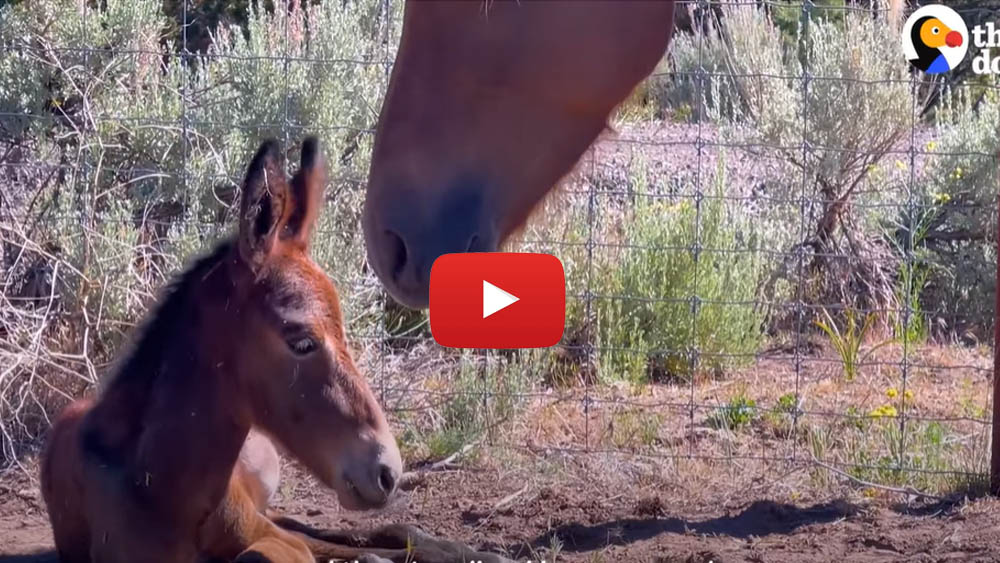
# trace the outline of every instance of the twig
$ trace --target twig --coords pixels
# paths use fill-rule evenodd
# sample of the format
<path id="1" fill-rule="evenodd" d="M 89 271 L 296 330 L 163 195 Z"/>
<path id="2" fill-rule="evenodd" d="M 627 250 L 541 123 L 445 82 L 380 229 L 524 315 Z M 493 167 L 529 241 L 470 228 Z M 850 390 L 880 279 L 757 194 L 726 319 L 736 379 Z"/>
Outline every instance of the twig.
<path id="1" fill-rule="evenodd" d="M 405 472 L 400 478 L 399 488 L 403 490 L 411 490 L 424 482 L 427 473 L 434 472 L 454 470 L 458 467 L 454 463 L 454 461 L 467 453 L 481 442 L 481 438 L 465 445 L 454 453 L 443 459 L 433 463 L 428 466 L 412 471 Z"/>
<path id="2" fill-rule="evenodd" d="M 463 456 L 480 443 L 482 439 L 478 439 L 465 445 L 457 451 L 445 458 L 421 470 L 425 472 L 452 468 L 453 462 L 457 459 Z"/>
<path id="3" fill-rule="evenodd" d="M 519 490 L 505 497 L 496 503 L 489 513 L 480 519 L 479 521 L 473 529 L 473 531 L 477 531 L 487 524 L 496 515 L 498 511 L 524 493 L 529 488 L 530 484 L 527 484 Z M 537 494 L 530 499 L 532 500 L 537 497 Z"/>
<path id="4" fill-rule="evenodd" d="M 525 492 L 529 487 L 528 483 L 519 490 L 503 498 L 495 504 L 493 508 L 494 512 L 505 506 L 514 500 Z"/>
<path id="5" fill-rule="evenodd" d="M 895 493 L 911 495 L 936 501 L 943 501 L 948 500 L 944 497 L 938 496 L 919 491 L 912 487 L 895 487 L 878 484 L 858 478 L 846 472 L 819 460 L 813 455 L 812 463 L 847 479 L 855 483 L 866 487 L 873 488 Z"/>

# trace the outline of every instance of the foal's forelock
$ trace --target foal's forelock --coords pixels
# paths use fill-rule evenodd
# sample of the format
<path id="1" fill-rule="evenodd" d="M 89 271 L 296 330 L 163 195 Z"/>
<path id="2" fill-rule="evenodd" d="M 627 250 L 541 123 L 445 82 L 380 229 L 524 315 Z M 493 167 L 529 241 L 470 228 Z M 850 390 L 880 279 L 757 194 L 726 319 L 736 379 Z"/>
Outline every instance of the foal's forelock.
<path id="1" fill-rule="evenodd" d="M 274 282 L 272 291 L 268 295 L 268 306 L 274 313 L 279 321 L 307 325 L 321 314 L 321 301 L 317 299 L 316 292 L 300 281 L 279 279 Z"/>

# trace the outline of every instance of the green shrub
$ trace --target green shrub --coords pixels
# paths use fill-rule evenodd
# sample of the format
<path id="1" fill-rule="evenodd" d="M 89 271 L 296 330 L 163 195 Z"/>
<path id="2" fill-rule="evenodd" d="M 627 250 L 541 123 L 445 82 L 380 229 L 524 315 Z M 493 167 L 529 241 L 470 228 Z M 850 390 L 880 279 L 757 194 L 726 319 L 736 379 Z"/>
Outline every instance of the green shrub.
<path id="1" fill-rule="evenodd" d="M 665 417 L 662 413 L 650 412 L 646 409 L 639 407 L 632 407 L 623 409 L 615 413 L 612 420 L 610 441 L 615 448 L 634 451 L 653 446 L 660 440 L 659 433 L 663 426 Z"/>
<path id="2" fill-rule="evenodd" d="M 883 409 L 870 414 L 870 423 L 861 428 L 847 428 L 839 438 L 839 445 L 844 448 L 843 461 L 850 465 L 850 475 L 862 480 L 896 486 L 912 486 L 919 490 L 932 490 L 967 493 L 984 491 L 984 477 L 988 475 L 988 433 L 980 432 L 969 434 L 960 431 L 947 422 L 912 420 L 901 426 L 894 409 Z"/>
<path id="3" fill-rule="evenodd" d="M 882 320 L 898 339 L 919 344 L 934 332 L 960 335 L 968 341 L 987 340 L 993 326 L 995 199 L 1000 132 L 996 125 L 1000 107 L 995 77 L 964 78 L 962 86 L 937 98 L 928 94 L 940 87 L 910 79 L 909 69 L 898 53 L 898 33 L 883 13 L 844 10 L 842 0 L 822 0 L 811 6 L 808 20 L 801 3 L 721 6 L 702 32 L 678 33 L 656 73 L 640 86 L 622 114 L 624 119 L 654 116 L 712 120 L 726 141 L 741 145 L 749 156 L 781 161 L 777 176 L 762 179 L 768 198 L 790 201 L 807 197 L 807 208 L 768 209 L 768 219 L 785 232 L 786 262 L 771 271 L 761 293 L 764 299 L 778 304 L 788 298 L 788 288 L 803 288 L 805 301 L 888 311 Z M 934 107 L 935 140 L 914 150 L 930 153 L 923 169 L 919 153 L 914 171 L 907 156 L 890 154 L 906 149 L 912 127 L 922 128 L 920 111 L 927 105 Z M 773 328 L 784 329 L 795 320 L 775 318 Z M 645 359 L 632 358 L 641 368 Z"/>
<path id="4" fill-rule="evenodd" d="M 748 362 L 762 341 L 761 326 L 766 313 L 756 302 L 756 289 L 766 268 L 760 249 L 774 245 L 771 221 L 764 221 L 742 201 L 735 199 L 724 176 L 725 159 L 720 160 L 718 172 L 704 175 L 711 188 L 696 205 L 694 181 L 666 181 L 656 175 L 654 165 L 637 155 L 627 166 L 596 170 L 578 180 L 570 189 L 551 197 L 523 233 L 524 242 L 511 245 L 515 250 L 556 253 L 565 267 L 567 286 L 566 327 L 562 344 L 554 349 L 534 351 L 531 357 L 544 373 L 543 380 L 558 387 L 604 381 L 630 380 L 636 382 L 689 376 L 693 365 L 698 371 L 716 371 Z M 700 303 L 694 315 L 691 308 L 695 280 Z M 691 250 L 698 243 L 702 248 L 696 260 Z M 692 363 L 691 351 L 700 350 L 699 358 Z"/>
<path id="5" fill-rule="evenodd" d="M 734 431 L 739 430 L 747 426 L 757 419 L 759 413 L 755 400 L 740 392 L 732 397 L 725 405 L 720 407 L 708 417 L 708 423 L 710 427 Z"/>
<path id="6" fill-rule="evenodd" d="M 925 209 L 933 207 L 936 212 L 920 243 L 933 267 L 929 271 L 924 298 L 927 308 L 935 314 L 934 324 L 963 335 L 967 333 L 981 340 L 988 339 L 993 330 L 996 286 L 996 194 L 1000 179 L 996 155 L 1000 149 L 1000 130 L 997 125 L 1000 112 L 1000 93 L 995 85 L 979 97 L 971 97 L 965 89 L 949 93 L 944 97 L 936 114 L 934 139 L 926 150 L 930 153 L 925 171 L 918 184 L 915 196 Z"/>
<path id="7" fill-rule="evenodd" d="M 817 0 L 806 3 L 795 0 L 781 0 L 769 5 L 771 16 L 775 24 L 781 31 L 785 46 L 792 49 L 796 46 L 801 26 L 807 13 L 814 19 L 827 21 L 842 24 L 847 7 L 845 0 Z"/>
<path id="8" fill-rule="evenodd" d="M 728 207 L 724 198 L 726 182 L 721 165 L 712 190 L 705 197 L 675 201 L 659 197 L 637 196 L 622 225 L 624 249 L 597 265 L 594 303 L 601 372 L 606 378 L 631 380 L 660 379 L 692 376 L 692 369 L 716 371 L 747 362 L 758 349 L 762 336 L 763 315 L 756 306 L 756 292 L 763 272 L 759 236 L 747 217 Z"/>
<path id="9" fill-rule="evenodd" d="M 697 114 L 717 123 L 724 139 L 742 146 L 749 157 L 780 161 L 779 177 L 765 179 L 767 196 L 788 201 L 804 197 L 810 200 L 808 209 L 786 219 L 787 231 L 796 231 L 796 239 L 788 242 L 786 263 L 773 272 L 763 290 L 768 299 L 779 300 L 778 283 L 804 288 L 807 302 L 842 302 L 868 308 L 895 309 L 899 298 L 894 285 L 898 261 L 875 229 L 857 229 L 858 224 L 878 223 L 865 215 L 885 212 L 857 212 L 853 202 L 872 203 L 871 210 L 892 201 L 899 194 L 868 185 L 869 176 L 910 129 L 914 118 L 906 65 L 898 55 L 898 35 L 883 14 L 851 13 L 815 6 L 807 20 L 799 6 L 773 5 L 768 10 L 752 4 L 721 6 L 721 24 L 711 24 L 706 31 L 677 37 L 667 63 L 673 79 L 656 78 L 664 105 L 702 108 Z M 805 256 L 805 268 L 798 268 L 800 250 Z"/>
<path id="10" fill-rule="evenodd" d="M 168 277 L 230 229 L 245 165 L 264 137 L 277 137 L 293 148 L 306 133 L 320 135 L 329 165 L 328 199 L 313 242 L 314 256 L 338 283 L 349 330 L 372 335 L 382 326 L 384 294 L 373 275 L 363 272 L 364 249 L 359 219 L 377 109 L 386 87 L 386 58 L 395 51 L 399 29 L 381 16 L 382 2 L 327 2 L 247 14 L 245 27 L 221 24 L 204 54 L 180 57 L 169 37 L 171 21 L 154 0 L 109 0 L 100 3 L 41 0 L 0 6 L 0 149 L 14 166 L 0 167 L 3 277 L 0 332 L 48 335 L 29 349 L 16 345 L 0 346 L 0 363 L 13 368 L 4 372 L 0 410 L 3 455 L 13 455 L 10 443 L 32 435 L 45 420 L 44 413 L 26 422 L 24 405 L 47 405 L 49 395 L 64 401 L 79 370 L 89 385 L 119 347 L 121 337 L 139 319 Z M 23 299 L 8 307 L 7 298 L 28 292 L 32 304 L 52 295 L 60 315 L 33 315 Z M 36 288 L 40 273 L 56 278 Z M 399 21 L 400 3 L 393 3 L 393 20 Z"/>
<path id="11" fill-rule="evenodd" d="M 170 257 L 174 266 L 227 230 L 246 161 L 265 136 L 295 141 L 306 133 L 320 134 L 330 166 L 329 207 L 318 228 L 316 255 L 347 293 L 359 289 L 369 300 L 345 299 L 350 307 L 363 301 L 361 309 L 348 311 L 348 318 L 360 318 L 376 299 L 360 272 L 364 252 L 358 222 L 363 196 L 361 185 L 367 170 L 376 107 L 385 90 L 385 23 L 372 15 L 380 8 L 375 2 L 333 2 L 266 12 L 250 10 L 245 28 L 220 25 L 205 56 L 181 59 L 161 39 L 169 23 L 157 1 L 110 0 L 100 9 L 46 0 L 4 8 L 3 16 L 5 43 L 0 59 L 0 127 L 7 134 L 55 162 L 72 161 L 77 174 L 38 193 L 36 210 L 50 210 L 50 216 L 40 216 L 34 237 L 61 241 L 81 232 L 111 228 L 101 223 L 133 224 L 138 231 L 156 230 L 151 250 Z M 26 201 L 36 186 L 24 185 Z M 90 49 L 56 49 L 73 45 Z"/>
<path id="12" fill-rule="evenodd" d="M 722 7 L 723 29 L 713 20 L 707 20 L 707 30 L 703 33 L 678 33 L 672 40 L 668 57 L 661 63 L 657 73 L 649 79 L 648 96 L 659 105 L 661 115 L 668 113 L 669 108 L 698 108 L 698 111 L 685 110 L 685 114 L 697 118 L 709 117 L 718 120 L 741 113 L 747 95 L 768 95 L 741 91 L 737 76 L 749 72 L 779 76 L 783 74 L 783 43 L 779 32 L 762 10 Z M 759 85 L 768 86 L 767 81 L 757 81 Z"/>
<path id="13" fill-rule="evenodd" d="M 796 421 L 801 412 L 800 398 L 797 397 L 795 393 L 788 393 L 781 396 L 773 407 L 764 411 L 761 417 L 764 423 L 764 429 L 768 430 L 774 437 L 787 438 L 791 436 L 796 428 Z"/>
<path id="14" fill-rule="evenodd" d="M 444 458 L 467 446 L 475 444 L 489 436 L 518 413 L 524 399 L 523 393 L 529 381 L 536 375 L 530 363 L 515 355 L 509 358 L 498 356 L 483 356 L 471 351 L 461 351 L 455 363 L 451 378 L 445 386 L 446 393 L 434 397 L 433 417 L 423 423 L 415 422 L 403 429 L 411 443 L 416 442 L 418 450 L 422 446 L 425 455 L 435 459 Z"/>

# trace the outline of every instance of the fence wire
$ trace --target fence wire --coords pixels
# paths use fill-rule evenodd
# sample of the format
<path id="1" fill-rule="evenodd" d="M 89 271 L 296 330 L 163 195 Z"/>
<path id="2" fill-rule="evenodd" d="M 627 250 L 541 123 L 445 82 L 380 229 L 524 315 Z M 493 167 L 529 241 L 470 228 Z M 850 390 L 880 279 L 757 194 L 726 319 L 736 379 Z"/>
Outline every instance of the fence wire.
<path id="1" fill-rule="evenodd" d="M 473 442 L 530 456 L 612 457 L 646 461 L 695 460 L 777 475 L 785 465 L 826 471 L 812 480 L 825 487 L 833 480 L 940 493 L 985 482 L 989 449 L 992 322 L 998 98 L 996 79 L 971 76 L 966 64 L 940 79 L 909 72 L 898 48 L 902 17 L 879 3 L 681 1 L 670 53 L 611 120 L 615 133 L 602 136 L 534 222 L 509 246 L 559 255 L 567 271 L 567 330 L 555 349 L 514 352 L 444 350 L 432 343 L 426 314 L 395 306 L 366 267 L 359 218 L 374 129 L 402 27 L 400 0 L 356 0 L 258 13 L 193 40 L 188 31 L 205 28 L 201 6 L 183 1 L 167 16 L 149 1 L 63 4 L 41 0 L 35 14 L 15 3 L 0 8 L 0 253 L 0 442 L 5 460 L 14 464 L 45 430 L 59 405 L 96 384 L 164 282 L 231 228 L 243 165 L 265 135 L 292 147 L 308 132 L 323 137 L 331 165 L 326 215 L 315 231 L 315 255 L 340 288 L 353 346 L 413 456 L 442 457 Z M 875 43 L 853 44 L 847 30 L 867 35 Z M 967 21 L 984 21 L 982 10 L 968 10 Z"/>

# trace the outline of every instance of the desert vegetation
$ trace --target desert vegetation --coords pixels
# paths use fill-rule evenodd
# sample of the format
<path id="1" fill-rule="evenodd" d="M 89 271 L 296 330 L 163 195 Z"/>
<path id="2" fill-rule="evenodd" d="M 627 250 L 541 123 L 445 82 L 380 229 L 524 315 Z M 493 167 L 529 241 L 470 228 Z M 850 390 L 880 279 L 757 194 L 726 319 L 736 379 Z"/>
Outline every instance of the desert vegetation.
<path id="1" fill-rule="evenodd" d="M 989 343 L 993 322 L 999 94 L 994 78 L 974 77 L 936 82 L 911 73 L 898 49 L 898 24 L 887 10 L 834 3 L 680 6 L 685 22 L 658 69 L 613 116 L 614 133 L 601 140 L 510 248 L 554 253 L 563 261 L 568 281 L 567 327 L 562 344 L 554 349 L 498 353 L 444 350 L 432 343 L 425 313 L 403 310 L 388 299 L 366 266 L 359 220 L 373 132 L 400 31 L 402 3 L 364 0 L 196 3 L 189 13 L 176 2 L 109 0 L 100 3 L 39 0 L 0 5 L 0 458 L 15 465 L 32 454 L 55 412 L 71 397 L 96 387 L 158 290 L 196 254 L 230 231 L 243 160 L 266 135 L 293 142 L 308 132 L 321 135 L 331 164 L 330 187 L 314 253 L 339 287 L 359 361 L 393 415 L 409 463 L 500 447 L 518 456 L 545 448 L 622 452 L 665 459 L 772 459 L 812 464 L 807 482 L 820 488 L 846 482 L 865 491 L 868 483 L 941 492 L 981 485 L 988 448 Z"/>

